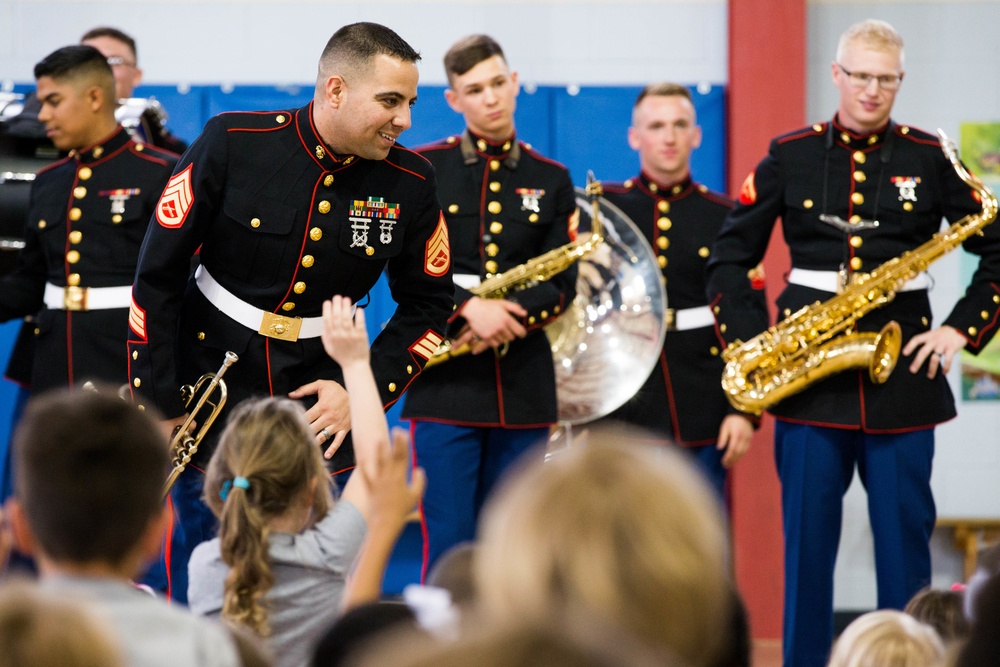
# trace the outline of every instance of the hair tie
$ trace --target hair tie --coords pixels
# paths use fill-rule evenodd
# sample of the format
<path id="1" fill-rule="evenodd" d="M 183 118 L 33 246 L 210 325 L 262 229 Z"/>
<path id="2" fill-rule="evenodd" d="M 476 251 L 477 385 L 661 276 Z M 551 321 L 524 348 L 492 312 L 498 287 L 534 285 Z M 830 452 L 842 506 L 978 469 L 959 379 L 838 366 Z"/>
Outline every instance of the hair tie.
<path id="1" fill-rule="evenodd" d="M 249 480 L 246 477 L 238 476 L 233 479 L 224 481 L 220 493 L 220 498 L 224 501 L 226 501 L 230 491 L 234 487 L 240 488 L 244 490 L 249 490 L 250 486 Z"/>

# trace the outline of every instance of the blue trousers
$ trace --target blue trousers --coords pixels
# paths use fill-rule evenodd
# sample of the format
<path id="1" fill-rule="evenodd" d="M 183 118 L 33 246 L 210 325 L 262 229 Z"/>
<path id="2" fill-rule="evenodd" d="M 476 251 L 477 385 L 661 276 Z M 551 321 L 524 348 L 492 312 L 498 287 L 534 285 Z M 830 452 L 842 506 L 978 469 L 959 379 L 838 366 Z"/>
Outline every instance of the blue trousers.
<path id="1" fill-rule="evenodd" d="M 681 447 L 680 449 L 693 459 L 695 466 L 703 473 L 706 480 L 715 493 L 722 507 L 725 508 L 725 493 L 728 470 L 721 464 L 725 451 L 719 451 L 714 444 L 696 447 Z"/>
<path id="2" fill-rule="evenodd" d="M 777 421 L 775 428 L 775 454 L 782 491 L 783 522 L 785 541 L 785 588 L 783 650 L 785 667 L 825 667 L 833 638 L 833 578 L 842 520 L 842 498 L 850 484 L 856 467 L 867 494 L 869 515 L 873 534 L 879 608 L 902 609 L 914 593 L 929 584 L 931 575 L 929 542 L 936 516 L 930 481 L 934 444 L 933 428 L 898 434 L 871 434 L 856 430 L 835 429 Z"/>
<path id="3" fill-rule="evenodd" d="M 423 468 L 427 476 L 427 486 L 421 506 L 423 546 L 422 582 L 438 557 L 454 545 L 474 539 L 480 509 L 505 470 L 525 452 L 546 442 L 549 428 L 516 429 L 461 426 L 414 420 L 411 427 L 414 464 Z M 540 447 L 537 451 L 540 458 L 545 454 Z"/>

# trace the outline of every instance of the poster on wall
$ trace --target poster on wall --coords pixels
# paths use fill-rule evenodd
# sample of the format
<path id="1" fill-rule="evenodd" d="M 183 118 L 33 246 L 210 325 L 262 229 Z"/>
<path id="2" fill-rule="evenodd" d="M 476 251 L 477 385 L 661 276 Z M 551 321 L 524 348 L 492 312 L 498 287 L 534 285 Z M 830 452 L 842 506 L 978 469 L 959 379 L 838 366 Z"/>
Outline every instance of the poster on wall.
<path id="1" fill-rule="evenodd" d="M 960 154 L 964 164 L 995 192 L 1000 192 L 1000 122 L 994 123 L 962 123 L 960 131 Z M 966 401 L 1000 401 L 1000 336 L 996 336 L 977 356 L 965 351 L 961 352 L 961 398 Z M 964 285 L 968 283 L 978 263 L 978 257 L 962 252 L 961 269 Z M 991 224 L 1000 224 L 998 220 Z"/>

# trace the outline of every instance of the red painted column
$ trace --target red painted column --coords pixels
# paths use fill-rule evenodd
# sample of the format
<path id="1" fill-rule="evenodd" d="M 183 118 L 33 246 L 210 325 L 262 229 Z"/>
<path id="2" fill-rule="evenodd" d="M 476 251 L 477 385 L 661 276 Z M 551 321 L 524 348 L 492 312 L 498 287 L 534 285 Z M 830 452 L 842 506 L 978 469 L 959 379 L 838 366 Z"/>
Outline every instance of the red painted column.
<path id="1" fill-rule="evenodd" d="M 728 159 L 729 194 L 735 198 L 744 179 L 766 153 L 770 138 L 805 124 L 806 0 L 729 0 Z M 783 586 L 783 546 L 780 503 L 780 488 L 775 469 L 773 451 L 773 421 L 766 416 L 748 455 L 736 466 L 731 483 L 735 570 L 736 580 L 748 609 L 753 639 L 777 639 L 781 637 Z M 775 298 L 783 285 L 790 261 L 777 225 L 764 263 L 769 301 L 773 312 Z"/>

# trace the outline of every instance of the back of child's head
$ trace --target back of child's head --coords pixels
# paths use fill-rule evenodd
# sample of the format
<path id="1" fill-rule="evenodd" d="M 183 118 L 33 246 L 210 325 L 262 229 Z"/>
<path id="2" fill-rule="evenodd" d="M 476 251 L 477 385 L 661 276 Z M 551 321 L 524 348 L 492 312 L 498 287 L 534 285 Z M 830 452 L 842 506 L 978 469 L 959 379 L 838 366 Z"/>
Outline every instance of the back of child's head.
<path id="1" fill-rule="evenodd" d="M 149 525 L 162 511 L 162 490 L 169 466 L 168 445 L 154 419 L 108 390 L 90 391 L 59 390 L 36 398 L 29 403 L 14 439 L 15 490 L 40 552 L 56 562 L 120 565 L 131 555 Z"/>
<path id="2" fill-rule="evenodd" d="M 220 520 L 219 534 L 222 558 L 230 568 L 225 587 L 222 616 L 246 625 L 262 635 L 268 634 L 267 614 L 261 600 L 274 582 L 268 559 L 268 521 L 303 503 L 311 505 L 313 523 L 323 517 L 332 505 L 332 496 L 320 450 L 310 432 L 301 405 L 284 397 L 244 401 L 232 412 L 207 469 L 203 498 Z"/>
<path id="3" fill-rule="evenodd" d="M 833 646 L 829 667 L 937 667 L 945 658 L 945 649 L 935 630 L 905 613 L 895 610 L 881 610 L 862 615 L 853 621 L 844 631 Z"/>
<path id="4" fill-rule="evenodd" d="M 430 571 L 427 578 L 427 585 L 444 589 L 448 591 L 453 603 L 462 605 L 475 603 L 477 599 L 474 569 L 474 561 L 478 546 L 473 542 L 465 542 L 456 545 L 442 554 Z"/>
<path id="5" fill-rule="evenodd" d="M 935 589 L 928 587 L 918 592 L 907 604 L 904 611 L 919 621 L 931 626 L 936 630 L 943 641 L 948 642 L 963 640 L 968 636 L 970 627 L 969 621 L 964 614 L 964 598 L 961 592 L 954 590 Z"/>
<path id="6" fill-rule="evenodd" d="M 0 667 L 116 667 L 125 664 L 118 643 L 109 624 L 80 602 L 62 599 L 43 592 L 31 584 L 22 582 L 3 586 L 0 591 Z"/>

